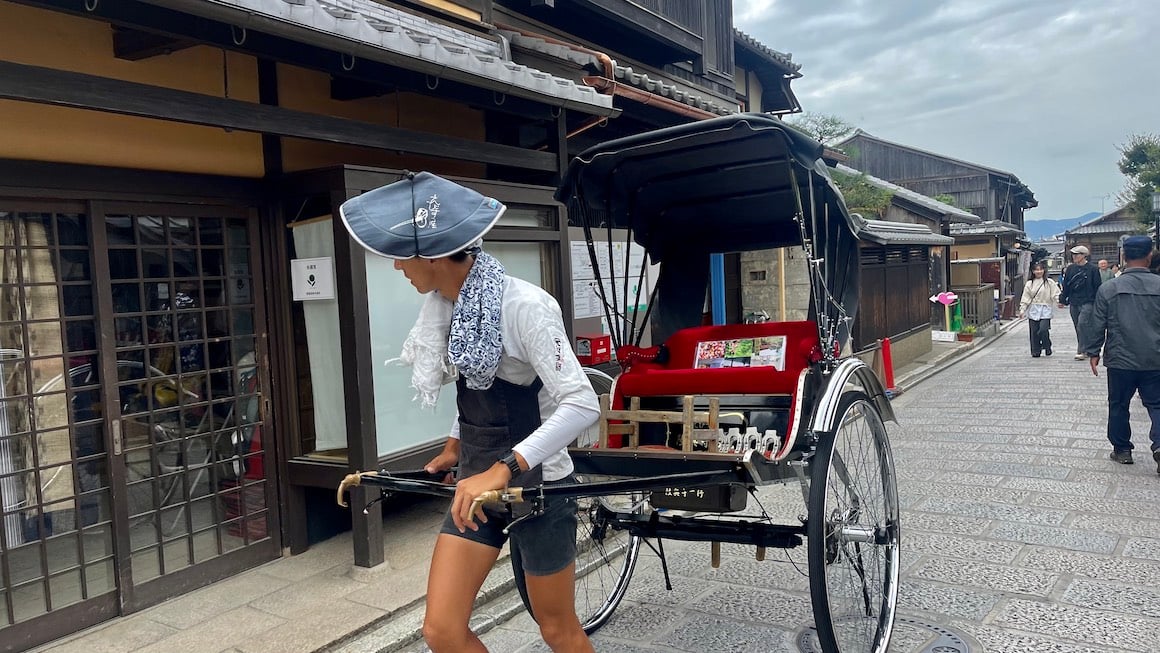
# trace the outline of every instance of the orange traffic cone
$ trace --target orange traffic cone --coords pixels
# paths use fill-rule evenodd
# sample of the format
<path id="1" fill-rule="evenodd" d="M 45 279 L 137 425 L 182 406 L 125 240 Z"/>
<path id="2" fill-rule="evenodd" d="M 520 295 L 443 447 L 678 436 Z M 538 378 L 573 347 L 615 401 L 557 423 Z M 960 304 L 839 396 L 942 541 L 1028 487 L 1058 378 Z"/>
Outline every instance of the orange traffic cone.
<path id="1" fill-rule="evenodd" d="M 895 386 L 894 372 L 892 358 L 890 339 L 887 337 L 882 339 L 881 352 L 883 363 L 883 371 L 884 383 L 888 396 L 893 396 L 900 393 Z"/>

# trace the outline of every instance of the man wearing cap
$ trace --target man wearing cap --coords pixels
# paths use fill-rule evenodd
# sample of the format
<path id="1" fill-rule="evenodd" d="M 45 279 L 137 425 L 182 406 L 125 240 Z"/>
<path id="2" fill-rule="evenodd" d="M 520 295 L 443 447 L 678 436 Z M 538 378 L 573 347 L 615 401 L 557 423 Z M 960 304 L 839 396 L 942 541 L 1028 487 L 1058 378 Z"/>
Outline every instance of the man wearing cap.
<path id="1" fill-rule="evenodd" d="M 495 200 L 430 173 L 420 173 L 346 201 L 339 212 L 351 235 L 369 251 L 395 260 L 394 265 L 426 299 L 415 324 L 404 343 L 401 361 L 412 366 L 412 384 L 424 406 L 434 406 L 443 384 L 455 380 L 458 413 L 443 451 L 425 466 L 429 473 L 443 473 L 458 465 L 456 492 L 433 551 L 422 635 L 434 653 L 487 651 L 468 626 L 474 601 L 508 536 L 503 530 L 510 527 L 511 561 L 523 571 L 529 599 L 544 640 L 553 651 L 589 653 L 593 650 L 574 611 L 577 514 L 574 500 L 551 500 L 541 514 L 530 514 L 524 503 L 507 510 L 486 508 L 473 513 L 473 500 L 486 491 L 568 481 L 574 468 L 565 448 L 600 415 L 596 396 L 569 344 L 558 302 L 538 286 L 507 276 L 500 262 L 479 248 L 480 240 L 502 216 L 505 207 Z"/>
<path id="2" fill-rule="evenodd" d="M 1060 296 L 1060 305 L 1069 306 L 1070 314 L 1077 335 L 1077 347 L 1076 360 L 1082 360 L 1088 356 L 1084 353 L 1091 338 L 1089 326 L 1091 312 L 1097 291 L 1101 283 L 1100 269 L 1089 261 L 1090 252 L 1086 246 L 1079 245 L 1070 249 L 1073 262 L 1065 269 L 1062 279 L 1062 290 Z"/>
<path id="3" fill-rule="evenodd" d="M 1122 274 L 1099 287 L 1092 316 L 1092 329 L 1094 336 L 1087 349 L 1092 373 L 1098 376 L 1097 366 L 1100 360 L 1102 347 L 1108 385 L 1108 417 L 1107 436 L 1112 445 L 1111 460 L 1123 464 L 1133 463 L 1129 409 L 1132 398 L 1138 392 L 1151 420 L 1150 438 L 1154 461 L 1160 475 L 1160 276 L 1151 274 L 1148 266 L 1152 256 L 1152 242 L 1147 236 L 1138 235 L 1127 238 L 1122 245 L 1126 266 Z"/>

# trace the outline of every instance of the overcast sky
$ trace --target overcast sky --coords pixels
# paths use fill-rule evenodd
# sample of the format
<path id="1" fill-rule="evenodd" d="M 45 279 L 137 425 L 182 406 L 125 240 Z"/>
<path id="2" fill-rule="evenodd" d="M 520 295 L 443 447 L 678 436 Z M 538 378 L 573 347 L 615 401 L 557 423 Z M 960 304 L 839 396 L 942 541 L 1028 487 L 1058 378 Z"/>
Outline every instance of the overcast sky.
<path id="1" fill-rule="evenodd" d="M 734 0 L 735 25 L 771 48 L 791 54 L 804 76 L 791 84 L 805 111 L 836 115 L 877 137 L 1012 172 L 1031 188 L 1041 205 L 1027 213 L 1027 219 L 1071 218 L 1095 210 L 1112 210 L 1125 181 L 1116 166 L 1119 145 L 1134 133 L 1160 133 L 1160 3 L 1155 0 L 756 0 Z"/>

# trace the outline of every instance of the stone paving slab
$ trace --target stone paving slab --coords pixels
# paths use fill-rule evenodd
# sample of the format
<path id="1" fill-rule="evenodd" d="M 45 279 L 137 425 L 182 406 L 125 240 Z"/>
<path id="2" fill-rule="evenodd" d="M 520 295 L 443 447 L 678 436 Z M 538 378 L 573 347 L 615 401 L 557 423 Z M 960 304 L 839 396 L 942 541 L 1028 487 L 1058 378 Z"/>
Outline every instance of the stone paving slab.
<path id="1" fill-rule="evenodd" d="M 947 534 L 917 531 L 908 533 L 906 537 L 905 549 L 922 554 L 948 556 L 958 558 L 964 558 L 1002 564 L 1010 564 L 1016 559 L 1024 545 L 1018 542 L 1009 542 Z"/>
<path id="2" fill-rule="evenodd" d="M 1001 486 L 1005 488 L 1052 494 L 1077 495 L 1087 498 L 1102 498 L 1110 492 L 1108 487 L 1095 484 L 1079 482 L 1069 476 L 1068 480 L 1051 480 L 1047 479 L 1019 477 L 1006 479 Z M 1059 497 L 1051 497 L 1055 500 Z"/>
<path id="3" fill-rule="evenodd" d="M 1154 653 L 1156 649 L 1156 637 L 1160 629 L 1160 620 L 1150 620 L 1115 612 L 1109 612 L 1042 602 L 1015 599 L 1008 601 L 994 623 L 1081 644 L 1104 646 L 1106 651 L 1113 647 L 1134 651 Z"/>
<path id="4" fill-rule="evenodd" d="M 1063 528 L 1018 522 L 997 522 L 990 532 L 991 537 L 1081 551 L 1110 553 L 1116 548 L 1119 537 L 1101 532 L 1075 528 Z"/>
<path id="5" fill-rule="evenodd" d="M 1160 539 L 1140 538 L 1130 538 L 1125 544 L 1122 551 L 1122 555 L 1129 557 L 1160 561 Z"/>
<path id="6" fill-rule="evenodd" d="M 1068 574 L 1098 580 L 1120 581 L 1129 584 L 1160 585 L 1160 563 L 1141 561 L 1127 561 L 1120 556 L 1066 550 L 1057 548 L 1029 547 L 1027 551 L 1017 560 L 1017 564 L 1024 567 Z"/>

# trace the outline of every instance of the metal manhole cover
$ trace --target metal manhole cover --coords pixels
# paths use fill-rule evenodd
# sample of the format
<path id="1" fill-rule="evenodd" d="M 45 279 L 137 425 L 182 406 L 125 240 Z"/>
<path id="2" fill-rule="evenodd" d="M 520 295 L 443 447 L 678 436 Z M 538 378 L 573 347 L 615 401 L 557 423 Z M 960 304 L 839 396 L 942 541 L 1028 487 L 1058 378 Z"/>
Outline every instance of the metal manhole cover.
<path id="1" fill-rule="evenodd" d="M 900 653 L 971 653 L 972 649 L 966 642 L 966 637 L 952 629 L 912 618 L 898 616 L 895 620 L 895 635 L 892 642 L 891 650 Z M 900 626 L 904 625 L 930 634 L 922 640 L 922 647 L 911 651 L 900 651 L 894 645 L 899 639 L 897 632 Z M 823 653 L 817 635 L 816 628 L 811 625 L 802 628 L 795 636 L 798 648 L 801 653 Z"/>

